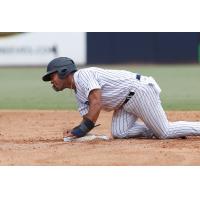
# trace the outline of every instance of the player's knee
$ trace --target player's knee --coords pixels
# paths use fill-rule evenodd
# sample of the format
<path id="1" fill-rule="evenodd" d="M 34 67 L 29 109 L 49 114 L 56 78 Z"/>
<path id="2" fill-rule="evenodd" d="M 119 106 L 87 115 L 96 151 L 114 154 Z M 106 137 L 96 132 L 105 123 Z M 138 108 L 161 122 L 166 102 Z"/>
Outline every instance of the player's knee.
<path id="1" fill-rule="evenodd" d="M 117 139 L 121 139 L 126 137 L 126 135 L 122 133 L 114 131 L 112 131 L 112 134 L 113 138 Z"/>
<path id="2" fill-rule="evenodd" d="M 153 131 L 155 136 L 156 136 L 156 138 L 163 140 L 168 139 L 170 134 L 169 135 L 169 130 L 167 126 L 163 127 L 158 127 L 155 129 L 151 131 Z"/>
<path id="3" fill-rule="evenodd" d="M 169 135 L 167 131 L 159 131 L 159 133 L 158 131 L 156 135 L 158 139 L 163 139 L 161 140 L 168 139 L 169 139 Z"/>
<path id="4" fill-rule="evenodd" d="M 160 135 L 158 135 L 158 139 L 164 140 L 169 138 L 168 137 L 168 136 L 164 134 Z"/>

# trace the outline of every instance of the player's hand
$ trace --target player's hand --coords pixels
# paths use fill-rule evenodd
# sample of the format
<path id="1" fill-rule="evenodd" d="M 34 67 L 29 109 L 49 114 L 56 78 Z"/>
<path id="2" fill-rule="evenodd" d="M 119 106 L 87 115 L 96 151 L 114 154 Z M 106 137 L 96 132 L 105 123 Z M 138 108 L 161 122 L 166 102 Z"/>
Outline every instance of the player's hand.
<path id="1" fill-rule="evenodd" d="M 65 130 L 63 133 L 63 138 L 68 137 L 75 137 L 72 133 L 71 135 L 71 130 L 67 129 L 69 130 Z"/>

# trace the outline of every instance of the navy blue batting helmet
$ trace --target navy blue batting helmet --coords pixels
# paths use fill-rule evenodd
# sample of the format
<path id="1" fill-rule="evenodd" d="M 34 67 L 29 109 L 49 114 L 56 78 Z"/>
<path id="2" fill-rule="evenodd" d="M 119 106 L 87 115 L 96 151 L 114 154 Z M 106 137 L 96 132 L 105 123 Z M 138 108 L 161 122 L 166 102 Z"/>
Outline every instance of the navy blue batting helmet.
<path id="1" fill-rule="evenodd" d="M 50 75 L 56 72 L 57 72 L 59 76 L 59 78 L 63 79 L 68 75 L 73 72 L 77 71 L 76 65 L 75 64 L 73 60 L 69 58 L 65 57 L 60 57 L 53 59 L 47 66 L 47 72 L 42 78 L 43 81 L 49 81 L 51 80 Z"/>

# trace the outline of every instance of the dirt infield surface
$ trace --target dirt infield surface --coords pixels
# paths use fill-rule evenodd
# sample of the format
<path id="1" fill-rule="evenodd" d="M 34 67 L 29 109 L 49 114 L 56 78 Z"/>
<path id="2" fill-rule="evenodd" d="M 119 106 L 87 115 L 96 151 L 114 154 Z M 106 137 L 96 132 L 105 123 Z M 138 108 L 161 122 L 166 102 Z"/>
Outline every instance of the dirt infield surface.
<path id="1" fill-rule="evenodd" d="M 111 166 L 126 165 L 196 165 L 200 165 L 200 137 L 188 137 L 187 139 L 161 140 L 153 139 L 149 140 L 145 139 L 121 139 L 106 141 L 98 141 L 78 142 L 64 143 L 62 137 L 62 133 L 65 128 L 72 128 L 80 122 L 79 112 L 69 111 L 14 111 L 0 110 L 0 165 L 85 165 L 91 166 L 101 165 Z M 167 112 L 168 116 L 171 121 L 181 120 L 196 121 L 200 121 L 200 112 Z M 101 125 L 93 130 L 93 133 L 98 134 L 104 134 L 109 135 L 111 117 L 112 113 L 102 112 L 98 121 Z"/>

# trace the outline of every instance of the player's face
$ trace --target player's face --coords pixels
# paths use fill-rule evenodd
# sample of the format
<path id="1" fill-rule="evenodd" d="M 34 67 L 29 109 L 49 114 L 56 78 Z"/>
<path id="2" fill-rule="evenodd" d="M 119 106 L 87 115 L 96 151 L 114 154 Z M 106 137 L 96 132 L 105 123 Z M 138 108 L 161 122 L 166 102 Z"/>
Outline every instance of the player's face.
<path id="1" fill-rule="evenodd" d="M 58 75 L 58 73 L 54 73 L 52 74 L 51 75 L 51 80 L 52 88 L 56 91 L 63 91 L 61 90 L 65 89 L 64 84 L 64 80 L 60 79 Z"/>

